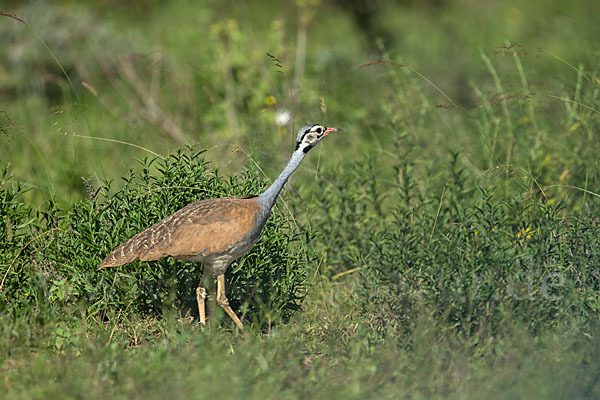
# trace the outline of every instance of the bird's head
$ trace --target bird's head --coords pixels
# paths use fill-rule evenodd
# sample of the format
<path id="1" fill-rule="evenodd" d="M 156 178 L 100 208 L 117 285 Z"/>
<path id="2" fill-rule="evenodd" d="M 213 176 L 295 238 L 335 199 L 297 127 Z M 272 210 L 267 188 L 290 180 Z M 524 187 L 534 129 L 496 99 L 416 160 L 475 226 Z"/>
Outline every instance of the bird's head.
<path id="1" fill-rule="evenodd" d="M 340 130 L 339 128 L 327 128 L 319 124 L 314 124 L 310 125 L 307 125 L 301 128 L 298 133 L 296 147 L 296 151 L 301 151 L 306 153 L 322 140 L 323 138 L 331 133 L 336 132 Z"/>

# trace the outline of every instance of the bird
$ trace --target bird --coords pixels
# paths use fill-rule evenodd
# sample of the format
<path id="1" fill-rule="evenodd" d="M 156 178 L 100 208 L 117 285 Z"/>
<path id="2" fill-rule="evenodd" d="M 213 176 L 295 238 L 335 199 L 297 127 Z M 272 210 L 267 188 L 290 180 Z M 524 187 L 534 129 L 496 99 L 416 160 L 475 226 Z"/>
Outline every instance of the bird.
<path id="1" fill-rule="evenodd" d="M 215 300 L 233 321 L 239 330 L 243 330 L 243 324 L 229 304 L 225 289 L 225 273 L 230 264 L 248 252 L 256 243 L 279 194 L 291 175 L 298 167 L 308 152 L 329 134 L 340 131 L 340 128 L 325 127 L 319 123 L 303 126 L 298 132 L 295 149 L 284 169 L 268 188 L 258 195 L 246 197 L 230 197 L 206 199 L 189 204 L 167 217 L 137 234 L 117 247 L 105 257 L 97 269 L 120 266 L 133 261 L 152 261 L 167 257 L 173 257 L 184 261 L 204 263 L 203 273 L 196 290 L 196 297 L 200 323 L 205 326 L 207 322 L 206 301 L 208 284 L 213 290 L 216 282 L 216 296 L 210 295 L 209 314 L 216 308 Z"/>

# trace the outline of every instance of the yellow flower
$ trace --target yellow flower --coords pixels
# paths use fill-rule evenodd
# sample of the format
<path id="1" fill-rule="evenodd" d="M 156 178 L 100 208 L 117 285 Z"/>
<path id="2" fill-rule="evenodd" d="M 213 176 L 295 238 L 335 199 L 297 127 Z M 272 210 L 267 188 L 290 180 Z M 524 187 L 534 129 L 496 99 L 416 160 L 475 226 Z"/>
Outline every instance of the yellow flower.
<path id="1" fill-rule="evenodd" d="M 517 234 L 516 236 L 519 241 L 522 241 L 530 239 L 532 236 L 530 232 L 531 231 L 531 227 L 523 227 Z"/>
<path id="2" fill-rule="evenodd" d="M 265 102 L 266 106 L 272 106 L 276 104 L 276 98 L 273 96 L 268 96 L 265 98 Z"/>

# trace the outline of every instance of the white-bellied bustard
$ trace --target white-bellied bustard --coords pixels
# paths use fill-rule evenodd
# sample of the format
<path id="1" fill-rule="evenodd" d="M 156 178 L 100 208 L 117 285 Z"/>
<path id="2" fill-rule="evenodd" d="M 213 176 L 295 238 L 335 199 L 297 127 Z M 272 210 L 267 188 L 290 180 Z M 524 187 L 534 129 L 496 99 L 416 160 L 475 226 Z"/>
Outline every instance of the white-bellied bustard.
<path id="1" fill-rule="evenodd" d="M 326 136 L 340 130 L 336 128 L 326 128 L 318 124 L 304 126 L 298 131 L 296 148 L 286 166 L 272 185 L 259 195 L 245 198 L 227 198 L 207 199 L 190 204 L 138 234 L 119 246 L 104 259 L 98 269 L 122 265 L 136 260 L 147 261 L 155 260 L 165 257 L 174 257 L 185 261 L 202 262 L 204 266 L 203 276 L 197 288 L 196 293 L 200 323 L 206 324 L 206 313 L 205 300 L 208 294 L 205 286 L 216 281 L 217 291 L 216 301 L 232 319 L 240 330 L 244 326 L 229 305 L 225 292 L 225 271 L 231 263 L 249 251 L 257 241 L 279 193 L 290 176 L 297 168 L 307 153 Z"/>

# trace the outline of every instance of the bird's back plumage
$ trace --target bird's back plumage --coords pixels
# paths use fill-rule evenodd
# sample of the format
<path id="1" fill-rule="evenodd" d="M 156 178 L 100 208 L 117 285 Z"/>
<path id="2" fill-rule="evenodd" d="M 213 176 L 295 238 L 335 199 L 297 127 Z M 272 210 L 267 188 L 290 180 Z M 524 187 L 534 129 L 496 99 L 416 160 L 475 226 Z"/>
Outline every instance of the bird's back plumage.
<path id="1" fill-rule="evenodd" d="M 268 214 L 254 196 L 249 198 L 230 198 L 208 199 L 190 204 L 166 218 L 134 236 L 119 246 L 104 259 L 98 269 L 122 265 L 135 260 L 148 261 L 155 260 L 169 256 L 190 260 L 216 256 L 227 253 L 231 249 L 237 245 L 242 251 L 250 247 L 258 236 Z"/>

